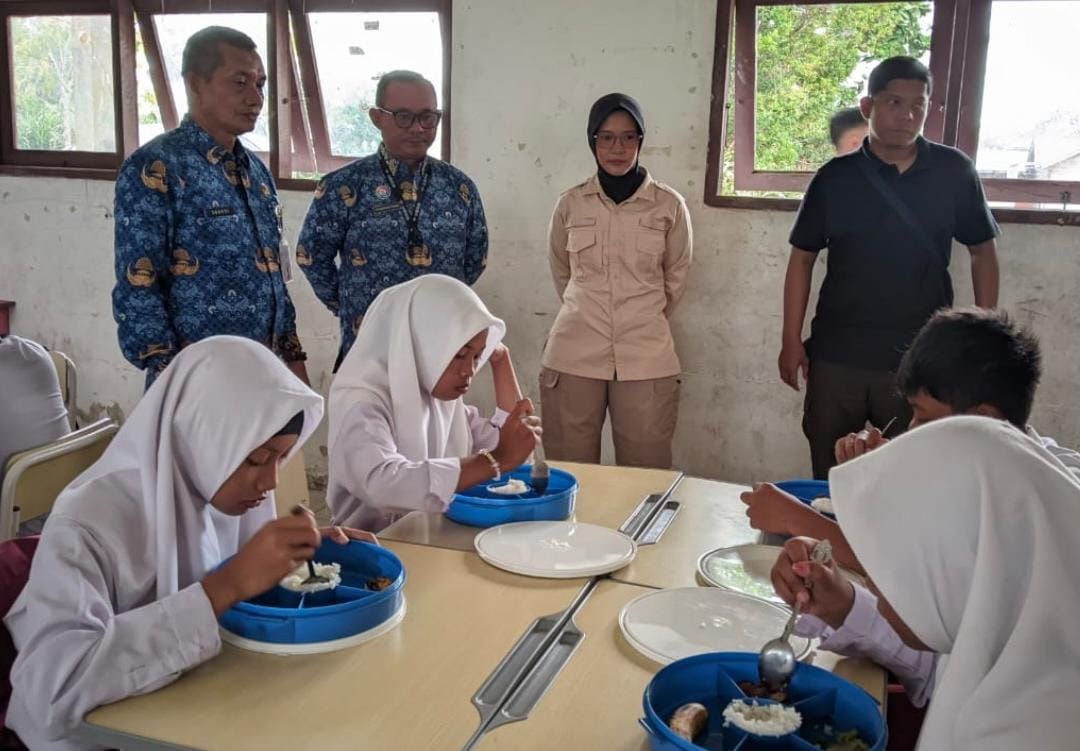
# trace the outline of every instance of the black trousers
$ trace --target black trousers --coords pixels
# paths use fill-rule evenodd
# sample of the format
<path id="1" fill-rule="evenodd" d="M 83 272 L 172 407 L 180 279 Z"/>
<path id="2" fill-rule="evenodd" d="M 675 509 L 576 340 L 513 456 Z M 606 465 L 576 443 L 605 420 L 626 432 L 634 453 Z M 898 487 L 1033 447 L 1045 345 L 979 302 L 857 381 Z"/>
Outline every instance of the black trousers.
<path id="1" fill-rule="evenodd" d="M 868 421 L 872 426 L 883 428 L 895 418 L 887 433 L 887 437 L 895 437 L 906 430 L 911 419 L 911 408 L 896 389 L 894 373 L 848 367 L 814 360 L 810 366 L 804 404 L 803 431 L 809 441 L 814 477 L 823 480 L 828 478 L 828 472 L 835 464 L 835 441 L 849 433 L 862 430 Z"/>

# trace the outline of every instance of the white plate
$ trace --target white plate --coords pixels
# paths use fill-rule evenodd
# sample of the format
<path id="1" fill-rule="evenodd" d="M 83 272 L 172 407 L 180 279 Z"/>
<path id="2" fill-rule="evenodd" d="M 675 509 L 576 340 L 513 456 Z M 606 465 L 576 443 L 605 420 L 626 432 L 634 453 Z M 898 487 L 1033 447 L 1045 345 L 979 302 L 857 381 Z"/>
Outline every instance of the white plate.
<path id="1" fill-rule="evenodd" d="M 781 547 L 757 544 L 746 544 L 712 551 L 701 556 L 698 562 L 698 572 L 702 580 L 709 585 L 746 594 L 764 600 L 786 606 L 773 588 L 770 575 L 772 568 L 781 552 Z M 841 568 L 842 573 L 852 582 L 865 587 L 865 579 L 854 572 Z"/>
<path id="2" fill-rule="evenodd" d="M 286 656 L 324 653 L 336 651 L 356 646 L 372 640 L 388 632 L 401 623 L 406 613 L 406 603 L 403 595 L 401 605 L 395 613 L 384 622 L 365 631 L 348 637 L 323 642 L 303 643 L 275 643 L 258 641 L 239 636 L 223 628 L 219 628 L 222 640 L 237 647 L 251 651 Z"/>
<path id="3" fill-rule="evenodd" d="M 790 614 L 785 609 L 757 598 L 718 588 L 691 587 L 661 590 L 643 595 L 626 604 L 620 613 L 619 625 L 628 643 L 651 660 L 663 664 L 694 655 L 713 652 L 759 652 L 766 642 L 780 636 Z M 810 641 L 793 635 L 790 642 L 799 660 L 809 652 Z"/>
<path id="4" fill-rule="evenodd" d="M 636 555 L 636 545 L 630 538 L 618 531 L 595 525 L 570 521 L 530 521 L 495 526 L 481 532 L 474 538 L 474 546 L 481 558 L 493 566 L 522 575 L 549 578 L 573 578 L 597 576 L 617 570 L 629 564 Z"/>

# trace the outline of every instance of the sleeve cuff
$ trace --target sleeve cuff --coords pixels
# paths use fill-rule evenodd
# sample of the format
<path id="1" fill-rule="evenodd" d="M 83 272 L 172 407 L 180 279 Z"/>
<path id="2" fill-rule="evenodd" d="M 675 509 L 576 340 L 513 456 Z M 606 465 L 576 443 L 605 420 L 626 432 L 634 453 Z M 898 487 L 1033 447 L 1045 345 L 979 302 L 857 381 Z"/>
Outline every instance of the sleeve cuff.
<path id="1" fill-rule="evenodd" d="M 201 583 L 198 582 L 162 600 L 177 647 L 176 663 L 170 666 L 174 672 L 179 672 L 206 661 L 220 652 L 221 648 L 220 634 L 211 603 Z"/>
<path id="2" fill-rule="evenodd" d="M 461 463 L 459 458 L 428 459 L 429 475 L 429 493 L 440 501 L 442 505 L 440 511 L 445 511 L 453 499 L 461 472 Z"/>
<path id="3" fill-rule="evenodd" d="M 494 414 L 490 419 L 491 424 L 495 427 L 500 429 L 505 423 L 510 413 L 496 407 Z"/>
<path id="4" fill-rule="evenodd" d="M 873 627 L 877 617 L 877 598 L 864 588 L 854 584 L 855 597 L 851 610 L 840 628 L 826 635 L 821 644 L 822 648 L 831 651 L 837 651 L 870 638 Z"/>

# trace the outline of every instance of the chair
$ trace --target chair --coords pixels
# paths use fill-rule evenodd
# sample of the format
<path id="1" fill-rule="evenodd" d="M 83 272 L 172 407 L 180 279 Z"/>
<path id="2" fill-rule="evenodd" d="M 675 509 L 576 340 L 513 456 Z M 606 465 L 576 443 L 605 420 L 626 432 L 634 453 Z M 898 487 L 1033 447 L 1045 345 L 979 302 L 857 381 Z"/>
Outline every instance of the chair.
<path id="1" fill-rule="evenodd" d="M 68 413 L 69 422 L 72 430 L 76 430 L 77 380 L 77 370 L 73 362 L 66 354 L 56 351 L 49 352 L 58 376 L 63 401 Z"/>
<path id="2" fill-rule="evenodd" d="M 306 505 L 310 505 L 310 494 L 307 481 L 306 466 L 302 449 L 279 470 L 278 484 L 275 494 L 276 511 L 279 517 L 288 515 L 291 509 L 299 503 Z"/>
<path id="3" fill-rule="evenodd" d="M 23 451 L 8 458 L 0 492 L 0 539 L 16 537 L 20 518 L 33 519 L 49 512 L 61 491 L 83 471 L 95 462 L 102 454 L 119 427 L 109 419 L 104 418 L 51 443 Z"/>

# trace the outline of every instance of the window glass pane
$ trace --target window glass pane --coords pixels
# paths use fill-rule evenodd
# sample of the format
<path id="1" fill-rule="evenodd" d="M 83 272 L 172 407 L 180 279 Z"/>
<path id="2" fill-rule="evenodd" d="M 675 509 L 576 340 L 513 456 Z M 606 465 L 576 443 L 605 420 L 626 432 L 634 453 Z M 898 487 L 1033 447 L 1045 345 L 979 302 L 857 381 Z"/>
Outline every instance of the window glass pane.
<path id="1" fill-rule="evenodd" d="M 189 37 L 196 32 L 208 26 L 217 25 L 229 27 L 247 34 L 257 45 L 259 54 L 266 67 L 270 48 L 268 42 L 268 16 L 261 13 L 200 13 L 196 14 L 171 14 L 154 16 L 164 63 L 179 118 L 188 110 L 186 92 L 181 73 L 183 48 Z M 269 152 L 268 99 L 253 131 L 240 138 L 246 148 L 261 152 Z M 147 74 L 145 81 L 146 90 L 153 91 Z M 140 89 L 140 101 L 143 97 L 144 90 Z M 268 82 L 266 90 L 268 97 L 270 87 Z"/>
<path id="2" fill-rule="evenodd" d="M 108 15 L 88 16 L 45 16 L 11 17 L 10 28 L 15 118 L 15 145 L 17 149 L 66 151 L 115 152 L 116 148 L 111 21 Z"/>
<path id="3" fill-rule="evenodd" d="M 333 154 L 344 156 L 363 156 L 374 152 L 380 141 L 379 132 L 371 122 L 367 112 L 374 104 L 376 85 L 382 73 L 403 68 L 417 71 L 432 82 L 438 96 L 442 91 L 443 51 L 438 12 L 392 12 L 372 13 L 332 12 L 308 14 Z M 441 126 L 430 152 L 434 156 L 441 156 Z"/>
<path id="4" fill-rule="evenodd" d="M 165 131 L 156 94 L 152 84 L 146 52 L 142 34 L 143 30 L 136 21 L 136 74 L 138 129 L 138 142 L 141 146 Z"/>
<path id="5" fill-rule="evenodd" d="M 838 109 L 857 106 L 872 68 L 885 58 L 900 54 L 916 57 L 928 65 L 932 19 L 932 2 L 925 0 L 917 2 L 856 3 L 821 5 L 778 5 L 757 7 L 756 32 L 755 166 L 756 170 L 813 171 L 836 154 L 829 135 L 829 119 Z"/>
<path id="6" fill-rule="evenodd" d="M 1070 181 L 1080 181 L 1080 96 L 1076 95 L 1075 72 L 1075 53 L 1080 22 L 1080 2 L 1010 0 L 993 2 L 976 165 L 979 173 L 985 177 Z M 1080 200 L 1075 194 L 1072 201 Z"/>

